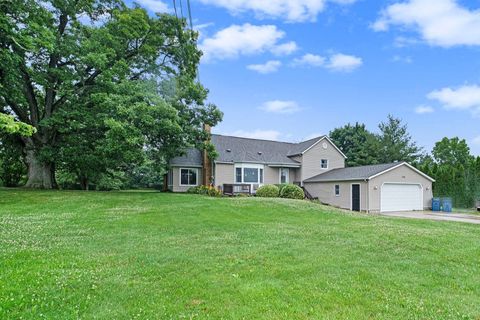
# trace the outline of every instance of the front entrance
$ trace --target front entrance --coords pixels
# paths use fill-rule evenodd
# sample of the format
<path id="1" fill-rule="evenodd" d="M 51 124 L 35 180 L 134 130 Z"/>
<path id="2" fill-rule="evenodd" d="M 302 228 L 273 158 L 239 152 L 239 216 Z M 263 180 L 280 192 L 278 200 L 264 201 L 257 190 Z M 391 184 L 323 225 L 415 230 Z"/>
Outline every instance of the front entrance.
<path id="1" fill-rule="evenodd" d="M 361 206 L 360 205 L 360 184 L 352 184 L 351 189 L 351 210 L 354 211 L 360 211 Z"/>

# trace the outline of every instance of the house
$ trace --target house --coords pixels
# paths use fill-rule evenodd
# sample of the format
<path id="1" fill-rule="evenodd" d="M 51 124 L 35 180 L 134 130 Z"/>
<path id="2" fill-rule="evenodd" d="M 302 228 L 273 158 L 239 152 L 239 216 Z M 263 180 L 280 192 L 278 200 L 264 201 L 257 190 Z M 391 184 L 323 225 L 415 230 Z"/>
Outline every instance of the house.
<path id="1" fill-rule="evenodd" d="M 254 193 L 261 185 L 291 183 L 301 186 L 310 194 L 324 203 L 341 208 L 358 211 L 374 212 L 387 211 L 403 211 L 424 210 L 431 206 L 433 179 L 405 162 L 345 168 L 346 155 L 325 135 L 299 143 L 293 143 L 211 134 L 211 141 L 219 155 L 214 161 L 209 160 L 208 155 L 197 149 L 188 149 L 185 155 L 171 160 L 167 180 L 168 189 L 174 192 L 185 192 L 191 187 L 201 185 L 211 185 L 234 194 L 245 191 Z"/>

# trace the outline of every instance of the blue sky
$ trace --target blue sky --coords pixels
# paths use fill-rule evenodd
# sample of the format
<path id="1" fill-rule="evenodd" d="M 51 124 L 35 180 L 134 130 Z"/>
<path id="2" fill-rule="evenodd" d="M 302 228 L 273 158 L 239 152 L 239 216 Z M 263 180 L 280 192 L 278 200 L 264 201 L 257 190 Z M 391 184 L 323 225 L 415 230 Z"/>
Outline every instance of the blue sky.
<path id="1" fill-rule="evenodd" d="M 480 1 L 428 0 L 402 0 L 382 1 L 360 0 L 191 0 L 194 24 L 201 34 L 199 44 L 205 54 L 200 67 L 200 80 L 210 91 L 209 99 L 225 113 L 224 121 L 213 130 L 218 133 L 293 141 L 298 141 L 315 135 L 326 134 L 336 127 L 357 122 L 365 123 L 370 130 L 377 131 L 378 122 L 385 120 L 389 113 L 401 118 L 408 123 L 410 132 L 416 141 L 428 151 L 440 138 L 458 136 L 467 140 L 474 154 L 480 155 L 480 9 Z M 173 1 L 138 0 L 140 4 L 152 11 L 172 11 Z M 186 0 L 182 1 L 186 12 Z"/>

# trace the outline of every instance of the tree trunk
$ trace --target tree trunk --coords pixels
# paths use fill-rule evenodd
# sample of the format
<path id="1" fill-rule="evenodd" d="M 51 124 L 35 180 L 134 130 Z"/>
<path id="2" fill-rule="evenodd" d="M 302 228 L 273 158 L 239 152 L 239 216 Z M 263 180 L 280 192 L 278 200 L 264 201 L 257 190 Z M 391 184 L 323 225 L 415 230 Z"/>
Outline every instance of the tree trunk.
<path id="1" fill-rule="evenodd" d="M 45 163 L 40 160 L 36 151 L 33 147 L 33 142 L 29 139 L 28 139 L 25 150 L 26 158 L 25 158 L 28 169 L 27 174 L 28 179 L 25 187 L 29 188 L 40 189 L 52 189 L 57 187 L 55 179 L 54 164 L 52 163 Z"/>

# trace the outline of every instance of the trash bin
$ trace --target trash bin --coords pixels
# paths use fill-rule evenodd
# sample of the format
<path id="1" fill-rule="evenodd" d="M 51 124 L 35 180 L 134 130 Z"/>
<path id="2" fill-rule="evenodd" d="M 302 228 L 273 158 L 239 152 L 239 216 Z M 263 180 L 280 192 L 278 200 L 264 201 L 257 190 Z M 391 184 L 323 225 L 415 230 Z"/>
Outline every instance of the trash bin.
<path id="1" fill-rule="evenodd" d="M 443 198 L 442 201 L 442 207 L 444 212 L 452 212 L 452 199 L 450 198 Z"/>
<path id="2" fill-rule="evenodd" d="M 440 198 L 433 198 L 432 201 L 432 211 L 441 211 L 441 202 Z"/>

